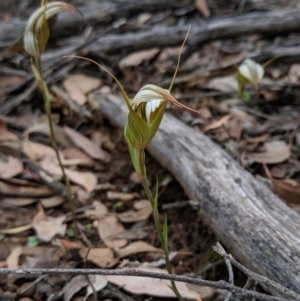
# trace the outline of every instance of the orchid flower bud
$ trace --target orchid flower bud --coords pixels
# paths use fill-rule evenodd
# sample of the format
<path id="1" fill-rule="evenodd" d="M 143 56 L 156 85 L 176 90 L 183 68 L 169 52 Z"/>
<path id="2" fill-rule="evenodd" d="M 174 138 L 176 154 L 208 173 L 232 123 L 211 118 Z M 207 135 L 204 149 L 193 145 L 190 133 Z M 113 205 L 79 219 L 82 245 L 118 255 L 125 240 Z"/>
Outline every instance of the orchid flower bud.
<path id="1" fill-rule="evenodd" d="M 238 73 L 248 81 L 248 83 L 250 83 L 257 88 L 264 75 L 264 68 L 261 64 L 257 63 L 251 59 L 247 59 L 243 61 L 243 62 L 238 68 Z"/>
<path id="2" fill-rule="evenodd" d="M 27 23 L 24 35 L 24 48 L 28 54 L 34 57 L 39 57 L 44 50 L 48 41 L 50 33 L 47 22 L 48 19 L 63 11 L 73 11 L 77 10 L 75 7 L 69 4 L 62 2 L 55 1 L 40 7 L 32 14 Z"/>

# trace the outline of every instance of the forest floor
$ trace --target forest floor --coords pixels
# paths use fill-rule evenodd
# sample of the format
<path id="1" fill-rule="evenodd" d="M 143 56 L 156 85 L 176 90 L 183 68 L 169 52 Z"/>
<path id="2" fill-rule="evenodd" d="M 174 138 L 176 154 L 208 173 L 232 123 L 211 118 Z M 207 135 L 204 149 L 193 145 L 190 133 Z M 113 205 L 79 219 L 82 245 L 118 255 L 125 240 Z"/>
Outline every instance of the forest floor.
<path id="1" fill-rule="evenodd" d="M 55 134 L 75 198 L 77 238 L 70 206 L 65 197 L 66 188 L 51 143 L 42 97 L 33 78 L 28 56 L 23 49 L 21 36 L 29 16 L 39 6 L 39 1 L 0 2 L 1 20 L 0 65 L 0 268 L 116 268 L 120 267 L 141 268 L 151 271 L 163 271 L 164 263 L 152 216 L 152 209 L 131 162 L 123 132 L 101 113 L 101 97 L 121 93 L 111 77 L 89 62 L 62 56 L 76 54 L 90 58 L 106 66 L 120 81 L 131 98 L 146 84 L 153 83 L 167 88 L 174 72 L 180 47 L 186 32 L 169 36 L 157 43 L 146 36 L 155 28 L 186 28 L 191 24 L 191 32 L 183 52 L 181 63 L 172 94 L 179 101 L 200 113 L 198 114 L 170 106 L 166 110 L 203 133 L 218 143 L 246 169 L 280 195 L 283 200 L 296 210 L 300 211 L 300 100 L 300 52 L 295 51 L 300 45 L 299 27 L 280 34 L 271 31 L 239 33 L 217 38 L 211 37 L 200 43 L 194 43 L 193 27 L 211 22 L 257 13 L 269 13 L 300 8 L 298 1 L 188 1 L 141 1 L 136 8 L 116 2 L 68 0 L 83 12 L 84 20 L 74 12 L 64 13 L 55 20 L 50 41 L 43 56 L 44 74 L 51 93 L 52 116 L 55 123 Z M 228 279 L 226 266 L 221 257 L 212 250 L 218 239 L 198 215 L 198 210 L 171 174 L 157 163 L 150 155 L 145 154 L 150 183 L 153 188 L 157 176 L 159 184 L 159 209 L 162 221 L 166 213 L 168 219 L 170 256 L 176 274 L 193 276 L 210 280 Z M 93 295 L 84 276 L 50 276 L 33 277 L 17 275 L 0 275 L 0 300 L 93 300 Z M 109 276 L 103 286 L 103 277 L 91 277 L 91 281 L 98 290 L 98 300 L 172 300 L 167 283 L 143 278 L 128 283 L 126 277 Z M 246 101 L 239 95 L 236 71 L 247 57 L 261 64 L 270 59 L 275 59 L 266 68 L 257 93 L 251 85 L 246 86 L 250 99 Z M 199 288 L 184 286 L 181 291 L 189 298 L 194 293 L 204 300 L 223 300 L 226 292 L 210 288 Z M 145 32 L 144 46 L 130 45 L 132 37 Z M 246 278 L 237 271 L 236 284 L 243 285 Z"/>

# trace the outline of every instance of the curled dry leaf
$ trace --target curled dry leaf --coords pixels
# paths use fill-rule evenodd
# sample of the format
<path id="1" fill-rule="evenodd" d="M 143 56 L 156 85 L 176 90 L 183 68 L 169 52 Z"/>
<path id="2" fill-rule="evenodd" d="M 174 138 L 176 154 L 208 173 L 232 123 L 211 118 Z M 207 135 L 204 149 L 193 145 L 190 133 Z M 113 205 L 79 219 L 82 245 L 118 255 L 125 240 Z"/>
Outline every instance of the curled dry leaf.
<path id="1" fill-rule="evenodd" d="M 231 118 L 233 117 L 231 116 L 233 115 L 229 114 L 227 115 L 226 115 L 219 120 L 208 125 L 203 129 L 203 133 L 207 132 L 209 130 L 215 129 L 220 127 L 224 124 Z"/>
<path id="2" fill-rule="evenodd" d="M 14 228 L 1 230 L 0 233 L 1 234 L 15 234 L 23 232 L 28 230 L 32 228 L 33 226 L 46 219 L 46 216 L 42 207 L 39 205 L 38 207 L 39 209 L 37 213 L 30 224 L 29 224 Z"/>
<path id="3" fill-rule="evenodd" d="M 77 275 L 70 280 L 72 281 L 67 282 L 63 289 L 64 299 L 64 301 L 70 301 L 75 294 L 88 285 L 88 283 L 85 275 Z"/>
<path id="4" fill-rule="evenodd" d="M 119 222 L 117 216 L 113 214 L 111 214 L 106 217 L 100 220 L 99 223 L 98 228 L 98 232 L 99 236 L 108 247 L 115 248 L 120 248 L 126 245 L 128 240 L 124 239 L 115 239 L 114 236 L 121 232 L 125 230 L 124 226 Z"/>
<path id="5" fill-rule="evenodd" d="M 107 198 L 110 200 L 116 200 L 125 202 L 130 201 L 137 197 L 138 195 L 135 193 L 126 193 L 118 192 L 108 191 L 107 194 Z"/>
<path id="6" fill-rule="evenodd" d="M 247 157 L 253 161 L 259 163 L 271 164 L 275 164 L 283 162 L 287 160 L 290 156 L 290 146 L 288 145 L 283 141 L 274 141 L 266 143 L 265 142 L 265 147 L 266 151 L 265 152 L 257 153 L 247 153 Z"/>
<path id="7" fill-rule="evenodd" d="M 14 206 L 19 207 L 27 206 L 37 202 L 38 200 L 39 199 L 27 198 L 3 198 L 1 202 L 5 204 Z"/>
<path id="8" fill-rule="evenodd" d="M 19 174 L 23 171 L 23 164 L 20 159 L 14 157 L 8 156 L 9 157 L 2 159 L 4 160 L 0 160 L 0 178 L 5 179 L 9 179 Z"/>
<path id="9" fill-rule="evenodd" d="M 46 197 L 52 195 L 53 195 L 53 191 L 48 188 L 49 187 L 41 186 L 43 185 L 37 187 L 31 186 L 22 186 L 1 181 L 0 182 L 0 194 L 8 196 L 12 196 L 25 197 L 27 198 L 32 197 Z"/>
<path id="10" fill-rule="evenodd" d="M 75 145 L 81 149 L 87 154 L 94 159 L 96 159 L 106 161 L 108 160 L 108 154 L 104 151 L 96 144 L 91 140 L 84 136 L 78 132 L 66 126 L 65 125 L 64 129 L 69 138 L 73 141 Z"/>
<path id="11" fill-rule="evenodd" d="M 134 277 L 122 277 L 112 275 L 114 276 L 107 276 L 107 281 L 123 288 L 124 290 L 133 294 L 140 295 L 144 294 L 158 297 L 175 298 L 176 296 L 170 287 L 170 281 L 161 279 L 142 277 L 132 276 Z M 189 289 L 186 283 L 176 282 L 176 285 L 182 297 L 186 299 L 193 300 L 201 301 L 199 294 Z M 162 269 L 154 268 L 137 268 L 140 270 L 150 272 L 163 273 L 167 273 L 167 271 Z"/>
<path id="12" fill-rule="evenodd" d="M 46 219 L 39 222 L 34 225 L 33 227 L 35 230 L 39 239 L 42 241 L 47 242 L 51 241 L 52 238 L 57 235 L 64 236 L 66 231 L 67 225 L 62 223 L 65 221 L 65 216 L 62 216 L 54 218 L 52 217 L 47 217 Z"/>
<path id="13" fill-rule="evenodd" d="M 134 209 L 136 210 L 132 210 L 132 209 L 122 213 L 118 214 L 117 215 L 119 219 L 123 222 L 127 223 L 136 222 L 140 221 L 145 220 L 150 216 L 152 212 L 152 208 L 151 203 L 147 200 L 142 200 L 134 203 Z"/>

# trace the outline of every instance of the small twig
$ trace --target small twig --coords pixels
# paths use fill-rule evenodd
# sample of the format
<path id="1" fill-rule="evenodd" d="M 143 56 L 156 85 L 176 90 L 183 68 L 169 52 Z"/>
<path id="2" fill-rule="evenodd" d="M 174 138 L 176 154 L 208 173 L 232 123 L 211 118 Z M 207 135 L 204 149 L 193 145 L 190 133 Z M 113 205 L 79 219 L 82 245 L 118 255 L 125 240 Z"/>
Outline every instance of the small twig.
<path id="1" fill-rule="evenodd" d="M 22 289 L 19 293 L 20 295 L 24 293 L 30 288 L 39 282 L 43 279 L 47 277 L 49 275 L 43 275 L 41 276 L 31 283 Z"/>
<path id="2" fill-rule="evenodd" d="M 68 196 L 67 195 L 66 186 L 62 183 L 55 180 L 47 173 L 43 170 L 36 164 L 32 163 L 27 163 L 28 168 L 39 176 L 40 180 L 48 187 L 56 193 L 64 197 Z"/>
<path id="3" fill-rule="evenodd" d="M 276 282 L 264 276 L 262 276 L 251 271 L 246 268 L 234 259 L 231 255 L 226 253 L 222 246 L 218 243 L 217 244 L 217 245 L 213 247 L 214 251 L 221 255 L 224 259 L 227 259 L 235 266 L 251 279 L 257 281 L 258 283 L 262 283 L 268 286 L 272 286 L 273 287 L 279 291 L 295 299 L 296 300 L 300 300 L 300 295 L 291 290 Z"/>
<path id="4" fill-rule="evenodd" d="M 228 271 L 229 275 L 229 280 L 228 282 L 233 285 L 234 285 L 234 276 L 232 267 L 231 263 L 228 259 L 224 258 Z M 232 295 L 232 291 L 231 293 L 230 291 L 225 299 L 225 301 L 230 301 Z M 220 245 L 220 249 L 221 247 L 225 253 L 225 251 L 224 248 Z"/>
<path id="5" fill-rule="evenodd" d="M 272 296 L 261 293 L 255 292 L 238 287 L 227 282 L 222 280 L 220 281 L 212 281 L 170 274 L 156 273 L 133 269 L 116 270 L 104 269 L 14 269 L 4 268 L 0 270 L 0 274 L 37 275 L 39 276 L 44 275 L 90 275 L 106 275 L 125 276 L 129 276 L 144 277 L 162 279 L 175 281 L 189 283 L 201 286 L 207 286 L 226 290 L 232 292 L 233 294 L 245 297 L 253 297 L 259 300 L 268 301 L 297 301 L 297 299 L 287 299 L 279 297 Z"/>
<path id="6" fill-rule="evenodd" d="M 92 289 L 93 293 L 93 301 L 97 301 L 97 292 L 92 282 L 89 278 L 89 275 L 85 275 L 86 277 L 86 279 Z M 88 257 L 89 254 L 91 249 L 93 248 L 91 247 L 89 247 L 85 257 L 84 260 L 84 268 L 86 268 L 86 265 Z"/>

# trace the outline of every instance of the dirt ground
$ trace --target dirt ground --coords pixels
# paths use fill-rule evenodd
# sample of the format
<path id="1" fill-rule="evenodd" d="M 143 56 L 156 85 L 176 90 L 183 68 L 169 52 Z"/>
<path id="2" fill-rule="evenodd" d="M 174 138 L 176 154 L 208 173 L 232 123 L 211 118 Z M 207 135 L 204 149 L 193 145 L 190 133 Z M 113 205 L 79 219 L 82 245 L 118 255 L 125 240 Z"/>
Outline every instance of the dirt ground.
<path id="1" fill-rule="evenodd" d="M 151 207 L 131 162 L 123 129 L 118 128 L 101 113 L 101 105 L 97 100 L 101 96 L 120 94 L 118 87 L 109 75 L 90 62 L 62 57 L 73 54 L 87 57 L 101 63 L 119 79 L 130 97 L 134 96 L 143 85 L 151 83 L 167 88 L 174 72 L 181 43 L 174 35 L 165 37 L 166 41 L 155 43 L 149 38 L 140 50 L 125 41 L 129 33 L 151 32 L 155 27 L 194 26 L 207 22 L 238 16 L 299 8 L 298 1 L 251 1 L 162 1 L 143 1 L 135 7 L 117 1 L 105 2 L 100 8 L 100 1 L 67 1 L 83 11 L 84 19 L 75 13 L 65 12 L 51 23 L 51 37 L 43 57 L 44 77 L 49 86 L 56 139 L 71 183 L 76 215 L 76 230 L 71 207 L 65 196 L 66 189 L 51 141 L 42 96 L 32 75 L 29 58 L 22 45 L 22 35 L 29 16 L 38 6 L 41 1 L 1 1 L 0 50 L 0 268 L 144 268 L 150 271 L 164 270 L 164 263 L 151 212 Z M 197 45 L 188 40 L 183 52 L 179 70 L 172 94 L 179 101 L 200 113 L 196 114 L 170 105 L 166 110 L 191 126 L 205 133 L 219 144 L 247 170 L 263 181 L 294 209 L 299 211 L 300 179 L 300 121 L 299 82 L 300 74 L 299 53 L 294 51 L 300 44 L 300 35 L 296 30 L 280 34 L 259 32 L 239 33 L 215 39 L 212 37 Z M 228 278 L 226 266 L 221 257 L 212 250 L 218 239 L 200 217 L 198 207 L 187 196 L 173 176 L 146 153 L 146 164 L 150 184 L 153 188 L 157 177 L 159 184 L 159 209 L 161 222 L 167 214 L 169 230 L 169 248 L 175 273 L 217 281 Z M 40 301 L 45 300 L 93 300 L 93 294 L 85 277 L 0 275 L 0 300 Z M 90 279 L 98 292 L 97 300 L 173 300 L 165 283 L 158 284 L 149 278 L 126 286 L 125 277 L 111 278 L 103 286 L 103 278 L 95 277 Z M 249 99 L 238 93 L 237 69 L 247 57 L 261 64 L 273 59 L 265 68 L 257 90 L 251 83 L 245 86 Z M 196 292 L 202 300 L 223 300 L 226 292 L 214 289 L 183 287 L 182 291 L 187 294 Z M 116 45 L 102 46 L 117 35 L 125 46 L 120 49 Z M 243 274 L 235 270 L 235 284 L 243 286 L 246 280 Z M 152 297 L 152 291 L 161 291 Z"/>

